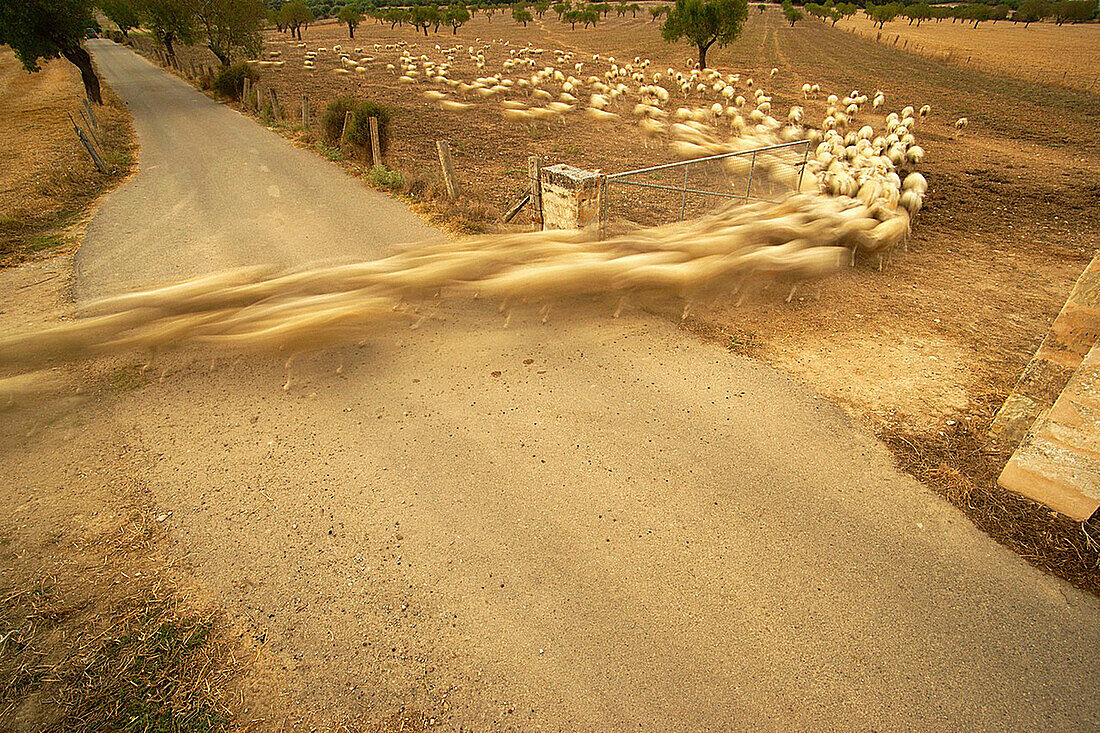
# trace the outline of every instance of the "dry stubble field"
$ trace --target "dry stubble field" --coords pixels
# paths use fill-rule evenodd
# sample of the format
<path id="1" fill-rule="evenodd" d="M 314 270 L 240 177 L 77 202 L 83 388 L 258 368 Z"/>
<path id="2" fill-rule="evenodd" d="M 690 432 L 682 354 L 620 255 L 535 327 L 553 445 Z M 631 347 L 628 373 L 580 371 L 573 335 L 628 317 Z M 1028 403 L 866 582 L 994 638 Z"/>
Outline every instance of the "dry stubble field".
<path id="1" fill-rule="evenodd" d="M 1095 59 L 1100 50 L 1100 25 L 1093 23 L 1057 26 L 1054 22 L 1034 23 L 1027 27 L 1006 21 L 981 23 L 976 29 L 969 23 L 948 20 L 910 25 L 907 19 L 900 19 L 886 25 L 880 32 L 863 13 L 837 23 L 837 28 L 853 31 L 867 38 L 874 38 L 887 45 L 897 45 L 905 50 L 963 66 L 971 65 L 985 70 L 1039 83 L 1049 83 L 1100 93 L 1100 79 L 1096 72 Z"/>

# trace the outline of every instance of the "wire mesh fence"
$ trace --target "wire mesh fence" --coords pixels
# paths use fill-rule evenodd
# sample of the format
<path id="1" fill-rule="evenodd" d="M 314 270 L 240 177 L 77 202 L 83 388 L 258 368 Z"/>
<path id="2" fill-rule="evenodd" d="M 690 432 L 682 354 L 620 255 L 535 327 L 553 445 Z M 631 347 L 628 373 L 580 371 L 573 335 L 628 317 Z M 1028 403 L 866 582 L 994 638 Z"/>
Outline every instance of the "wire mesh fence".
<path id="1" fill-rule="evenodd" d="M 787 143 L 654 166 L 604 176 L 600 216 L 602 227 L 611 221 L 624 221 L 649 226 L 697 217 L 731 201 L 760 199 L 770 200 L 786 192 L 798 190 L 809 153 L 810 140 L 800 140 Z"/>

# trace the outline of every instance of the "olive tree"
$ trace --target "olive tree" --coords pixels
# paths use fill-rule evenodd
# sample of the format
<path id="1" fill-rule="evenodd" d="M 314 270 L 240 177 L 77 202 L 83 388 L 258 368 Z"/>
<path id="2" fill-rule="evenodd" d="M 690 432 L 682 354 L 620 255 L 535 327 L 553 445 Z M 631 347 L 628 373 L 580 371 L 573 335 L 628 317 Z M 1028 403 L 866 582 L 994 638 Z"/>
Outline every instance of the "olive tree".
<path id="1" fill-rule="evenodd" d="M 90 56 L 80 43 L 97 26 L 89 0 L 0 0 L 0 45 L 10 46 L 28 73 L 40 70 L 40 61 L 64 57 L 79 69 L 88 98 L 96 104 L 102 104 L 100 81 L 92 65 Z"/>
<path id="2" fill-rule="evenodd" d="M 337 17 L 340 22 L 348 26 L 349 34 L 349 38 L 354 39 L 355 28 L 362 22 L 363 14 L 359 11 L 357 7 L 350 5 L 345 5 L 339 12 Z"/>
<path id="3" fill-rule="evenodd" d="M 207 47 L 218 59 L 223 66 L 229 66 L 235 53 L 241 52 L 247 55 L 258 55 L 262 44 L 262 30 L 265 17 L 264 8 L 260 0 L 192 0 L 194 4 L 196 21 L 201 31 Z"/>
<path id="4" fill-rule="evenodd" d="M 662 30 L 662 37 L 669 42 L 674 42 L 684 38 L 697 47 L 700 68 L 706 68 L 706 53 L 714 44 L 725 46 L 732 42 L 740 33 L 747 16 L 747 0 L 677 0 L 669 13 Z"/>
<path id="5" fill-rule="evenodd" d="M 140 8 L 136 0 L 99 0 L 98 4 L 104 15 L 116 25 L 123 36 L 127 37 L 130 30 L 141 25 Z"/>
<path id="6" fill-rule="evenodd" d="M 471 15 L 466 6 L 460 3 L 456 3 L 449 6 L 446 10 L 444 14 L 445 21 L 452 27 L 452 34 L 455 35 L 460 27 L 470 20 Z"/>
<path id="7" fill-rule="evenodd" d="M 191 5 L 180 0 L 143 0 L 143 25 L 151 30 L 156 41 L 162 45 L 169 57 L 175 58 L 175 43 L 193 44 L 196 34 L 196 22 Z"/>
<path id="8" fill-rule="evenodd" d="M 303 26 L 307 26 L 314 20 L 314 16 L 311 10 L 299 0 L 285 4 L 279 11 L 280 15 L 285 27 L 289 28 L 291 32 L 291 36 L 301 40 L 302 38 L 301 30 Z"/>

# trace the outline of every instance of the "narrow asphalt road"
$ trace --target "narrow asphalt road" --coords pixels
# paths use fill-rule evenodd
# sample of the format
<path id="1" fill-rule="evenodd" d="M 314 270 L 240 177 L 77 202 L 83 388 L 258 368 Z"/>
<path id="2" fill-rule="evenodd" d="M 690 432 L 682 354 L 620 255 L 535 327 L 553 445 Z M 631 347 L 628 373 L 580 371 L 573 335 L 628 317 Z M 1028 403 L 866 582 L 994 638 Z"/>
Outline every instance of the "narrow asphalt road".
<path id="1" fill-rule="evenodd" d="M 176 365 L 165 379 L 96 403 L 97 414 L 45 431 L 35 451 L 69 452 L 85 476 L 134 471 L 149 488 L 198 584 L 263 640 L 267 690 L 287 708 L 370 724 L 391 720 L 402 705 L 427 712 L 447 727 L 568 729 L 935 728 L 1096 730 L 1100 723 L 1100 604 L 1032 567 L 976 530 L 959 512 L 895 469 L 884 446 L 832 405 L 767 366 L 687 336 L 665 321 L 630 312 L 615 320 L 595 306 L 556 315 L 547 326 L 521 311 L 506 330 L 491 306 L 444 313 L 417 331 L 399 330 L 363 348 L 304 358 L 297 388 L 284 394 L 280 364 L 250 357 L 214 370 Z M 92 295 L 237 264 L 370 254 L 386 242 L 431 234 L 403 209 L 112 44 L 95 42 L 94 55 L 108 82 L 133 110 L 142 148 L 139 173 L 101 207 L 78 258 L 79 292 Z M 55 477 L 26 454 L 10 470 L 35 495 L 47 496 Z M 115 444 L 118 457 L 87 465 Z"/>
<path id="2" fill-rule="evenodd" d="M 215 102 L 138 55 L 106 41 L 92 41 L 95 63 L 133 113 L 140 150 L 138 173 L 106 201 L 89 226 L 88 235 L 76 258 L 77 298 L 103 295 L 132 287 L 179 280 L 193 275 L 246 264 L 296 265 L 319 260 L 376 257 L 389 245 L 442 236 L 399 202 L 348 177 L 339 167 L 308 151 L 294 148 L 279 136 Z"/>

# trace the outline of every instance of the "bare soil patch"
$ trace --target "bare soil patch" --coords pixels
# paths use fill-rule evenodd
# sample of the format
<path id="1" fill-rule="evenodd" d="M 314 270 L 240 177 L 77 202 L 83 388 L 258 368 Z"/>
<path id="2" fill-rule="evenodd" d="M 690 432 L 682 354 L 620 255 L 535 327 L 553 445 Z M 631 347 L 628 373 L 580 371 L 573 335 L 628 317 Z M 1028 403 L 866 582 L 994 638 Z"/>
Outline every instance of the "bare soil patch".
<path id="1" fill-rule="evenodd" d="M 105 86 L 103 106 L 93 108 L 100 126 L 93 134 L 110 173 L 101 175 L 75 134 L 68 114 L 86 129 L 89 125 L 81 119 L 83 88 L 76 68 L 62 58 L 46 63 L 38 73 L 27 74 L 10 49 L 0 46 L 0 155 L 5 162 L 0 172 L 0 268 L 72 250 L 80 239 L 72 228 L 95 198 L 125 177 L 133 163 L 133 132 L 128 114 L 116 96 Z"/>

